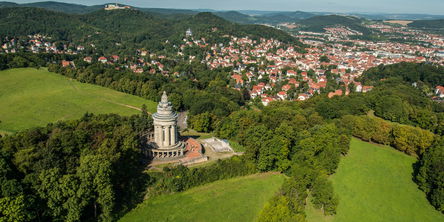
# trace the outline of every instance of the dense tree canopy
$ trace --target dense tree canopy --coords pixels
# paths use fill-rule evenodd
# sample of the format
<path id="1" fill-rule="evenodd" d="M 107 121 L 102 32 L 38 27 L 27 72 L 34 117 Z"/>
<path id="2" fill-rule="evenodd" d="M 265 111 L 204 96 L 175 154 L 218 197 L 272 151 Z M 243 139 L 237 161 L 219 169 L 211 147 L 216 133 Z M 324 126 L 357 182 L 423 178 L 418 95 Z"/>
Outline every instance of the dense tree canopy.
<path id="1" fill-rule="evenodd" d="M 80 44 L 87 46 L 94 43 L 94 51 L 110 54 L 132 54 L 138 49 L 144 48 L 151 51 L 176 52 L 174 47 L 183 43 L 182 39 L 185 37 L 185 31 L 190 27 L 193 31 L 193 36 L 197 39 L 205 38 L 210 43 L 217 43 L 226 42 L 225 34 L 240 37 L 248 36 L 254 39 L 265 38 L 273 38 L 286 43 L 292 43 L 299 46 L 304 46 L 295 38 L 283 31 L 260 25 L 241 25 L 227 21 L 210 13 L 199 13 L 195 15 L 185 15 L 181 14 L 167 16 L 133 9 L 129 10 L 98 10 L 87 14 L 79 15 L 68 14 L 37 8 L 15 7 L 17 8 L 0 8 L 0 33 L 5 36 L 18 37 L 36 34 L 47 35 L 58 41 Z"/>
<path id="2" fill-rule="evenodd" d="M 139 133 L 149 130 L 152 126 L 151 121 L 146 121 L 147 114 L 139 116 L 123 117 L 116 115 L 101 115 L 97 116 L 86 114 L 82 119 L 55 123 L 42 128 L 34 128 L 20 132 L 14 135 L 5 137 L 0 140 L 0 163 L 1 167 L 0 178 L 1 189 L 0 198 L 0 215 L 10 221 L 50 220 L 61 221 L 97 220 L 108 221 L 115 219 L 118 213 L 126 210 L 131 207 L 147 180 L 142 174 L 143 168 Z"/>
<path id="3" fill-rule="evenodd" d="M 362 76 L 362 81 L 366 84 L 373 84 L 377 83 L 380 79 L 396 78 L 400 78 L 405 81 L 409 83 L 425 83 L 430 87 L 434 87 L 440 85 L 444 85 L 444 67 L 431 64 L 421 63 L 409 63 L 404 62 L 391 65 L 381 65 L 377 67 L 372 68 L 364 72 Z"/>
<path id="4" fill-rule="evenodd" d="M 435 143 L 435 145 L 428 149 L 419 163 L 419 169 L 416 178 L 417 182 L 419 186 L 427 195 L 432 205 L 436 207 L 436 209 L 444 213 L 444 138 Z"/>

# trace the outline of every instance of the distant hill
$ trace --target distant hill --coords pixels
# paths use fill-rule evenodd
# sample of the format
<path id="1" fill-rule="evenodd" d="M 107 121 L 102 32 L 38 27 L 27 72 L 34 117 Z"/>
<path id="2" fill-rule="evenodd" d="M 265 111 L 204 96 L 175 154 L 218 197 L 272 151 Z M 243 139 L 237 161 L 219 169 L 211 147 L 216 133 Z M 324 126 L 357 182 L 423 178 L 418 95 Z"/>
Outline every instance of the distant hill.
<path id="1" fill-rule="evenodd" d="M 208 30 L 213 27 L 217 27 L 219 31 L 215 33 L 217 33 L 234 35 L 235 36 L 248 36 L 251 38 L 272 38 L 277 39 L 281 41 L 289 43 L 290 42 L 300 46 L 302 46 L 299 41 L 298 41 L 287 33 L 283 31 L 275 29 L 271 27 L 260 25 L 248 24 L 250 25 L 241 25 L 234 23 L 228 21 L 211 13 L 205 12 L 207 13 L 200 13 L 193 16 L 180 22 L 175 26 L 181 26 L 186 25 L 199 32 L 203 32 Z M 207 38 L 211 38 L 214 34 L 209 32 Z"/>
<path id="2" fill-rule="evenodd" d="M 230 22 L 210 13 L 201 13 L 188 15 L 184 14 L 168 17 L 153 13 L 148 13 L 133 9 L 106 11 L 100 10 L 85 14 L 68 14 L 37 8 L 15 7 L 17 8 L 0 8 L 0 35 L 19 36 L 34 34 L 47 34 L 59 40 L 71 41 L 88 45 L 92 43 L 105 52 L 114 53 L 118 51 L 133 52 L 138 48 L 146 48 L 154 51 L 162 50 L 167 46 L 164 41 L 168 40 L 172 44 L 181 44 L 186 30 L 191 27 L 195 38 L 205 38 L 211 43 L 220 42 L 225 34 L 241 37 L 246 36 L 253 38 L 273 38 L 285 42 L 302 45 L 297 39 L 282 31 L 269 27 L 258 25 L 242 25 Z M 115 43 L 123 43 L 124 47 L 117 47 Z"/>
<path id="3" fill-rule="evenodd" d="M 306 19 L 311 17 L 332 14 L 335 12 L 314 12 L 292 11 L 268 11 L 250 10 L 228 11 L 220 11 L 209 9 L 177 9 L 155 8 L 151 8 L 133 7 L 134 8 L 146 12 L 165 15 L 189 14 L 196 14 L 200 12 L 212 12 L 225 19 L 233 22 L 242 23 L 264 23 L 275 24 L 284 22 L 288 22 L 292 23 L 298 20 Z M 0 8 L 5 7 L 36 7 L 61 12 L 75 14 L 86 14 L 104 8 L 105 5 L 97 5 L 89 6 L 78 4 L 66 3 L 51 1 L 17 4 L 18 3 L 3 1 L 5 2 L 0 2 Z M 345 13 L 345 15 L 350 15 L 373 20 L 429 20 L 444 19 L 444 15 L 416 14 L 403 14 L 381 13 Z M 240 13 L 238 14 L 232 12 L 234 12 Z"/>
<path id="4" fill-rule="evenodd" d="M 189 15 L 196 14 L 200 13 L 198 11 L 183 9 L 173 9 L 155 8 L 135 8 L 137 9 L 144 12 L 154 13 L 163 14 L 185 14 Z"/>
<path id="5" fill-rule="evenodd" d="M 295 11 L 293 12 L 283 12 L 271 13 L 263 15 L 263 17 L 268 18 L 276 18 L 280 16 L 281 17 L 289 18 L 294 20 L 298 20 L 307 19 L 316 16 L 316 14 L 307 12 L 299 11 Z"/>
<path id="6" fill-rule="evenodd" d="M 176 9 L 154 8 L 147 8 L 133 7 L 134 9 L 154 15 L 156 15 L 165 18 L 183 18 L 184 15 L 194 15 L 203 12 L 210 12 L 229 21 L 242 24 L 275 24 L 288 22 L 289 23 L 293 23 L 299 20 L 315 16 L 315 14 L 300 11 L 294 12 L 264 12 L 263 14 L 254 16 L 235 11 L 220 11 L 203 9 L 201 10 Z M 44 2 L 40 2 L 19 4 L 11 2 L 0 2 L 0 8 L 21 7 L 27 7 L 40 8 L 58 12 L 61 12 L 71 14 L 86 14 L 101 10 L 106 6 L 104 5 L 99 5 L 89 6 L 77 4 L 65 3 L 50 1 L 46 1 Z"/>
<path id="7" fill-rule="evenodd" d="M 437 20 L 421 20 L 415 21 L 407 25 L 410 27 L 418 28 L 423 29 L 428 29 L 439 30 L 444 31 L 444 19 L 441 19 Z"/>
<path id="8" fill-rule="evenodd" d="M 304 19 L 312 17 L 317 15 L 311 13 L 298 11 L 294 12 L 277 12 L 267 13 L 259 15 L 249 15 L 245 14 L 235 11 L 228 11 L 226 12 L 215 12 L 215 14 L 227 20 L 234 22 L 248 24 L 271 24 L 290 23 L 294 23 Z"/>
<path id="9" fill-rule="evenodd" d="M 257 22 L 257 18 L 256 17 L 240 13 L 241 12 L 233 11 L 227 11 L 225 12 L 214 12 L 214 14 L 227 20 L 233 22 L 247 24 L 252 24 Z"/>
<path id="10" fill-rule="evenodd" d="M 104 5 L 87 6 L 78 4 L 65 3 L 59 2 L 50 1 L 46 1 L 44 2 L 39 2 L 31 3 L 19 4 L 11 2 L 0 2 L 0 8 L 5 7 L 30 7 L 41 8 L 54 11 L 67 13 L 74 14 L 83 14 L 99 10 L 100 9 L 104 8 Z"/>
<path id="11" fill-rule="evenodd" d="M 361 32 L 368 35 L 371 31 L 367 28 L 362 25 L 363 19 L 356 17 L 352 16 L 332 15 L 327 15 L 325 16 L 317 16 L 302 20 L 298 23 L 304 26 L 304 30 L 308 31 L 319 32 L 325 32 L 324 28 L 333 27 L 339 25 L 345 26 L 357 31 Z"/>
<path id="12" fill-rule="evenodd" d="M 443 19 L 444 15 L 439 15 L 419 14 L 393 14 L 373 13 L 371 14 L 355 13 L 350 14 L 353 15 L 363 18 L 374 20 L 424 20 Z"/>
<path id="13" fill-rule="evenodd" d="M 18 7 L 19 5 L 19 4 L 12 2 L 0 2 L 0 8 L 5 7 Z"/>
<path id="14" fill-rule="evenodd" d="M 105 4 L 101 5 L 97 5 L 89 6 L 78 4 L 57 2 L 51 1 L 46 1 L 44 2 L 40 2 L 19 4 L 12 2 L 0 2 L 0 8 L 11 7 L 30 7 L 41 8 L 53 11 L 61 12 L 71 14 L 84 14 L 89 13 L 103 9 L 105 6 Z M 174 9 L 152 8 L 143 8 L 133 7 L 139 10 L 145 12 L 160 14 L 197 14 L 198 11 L 189 10 L 185 9 Z"/>
<path id="15" fill-rule="evenodd" d="M 17 8 L 0 8 L 0 35 L 19 36 L 38 33 L 50 35 L 60 40 L 65 40 L 82 39 L 85 34 L 92 34 L 97 30 L 90 25 L 86 24 L 79 19 L 79 16 L 56 12 L 38 8 L 33 8 L 19 7 Z"/>

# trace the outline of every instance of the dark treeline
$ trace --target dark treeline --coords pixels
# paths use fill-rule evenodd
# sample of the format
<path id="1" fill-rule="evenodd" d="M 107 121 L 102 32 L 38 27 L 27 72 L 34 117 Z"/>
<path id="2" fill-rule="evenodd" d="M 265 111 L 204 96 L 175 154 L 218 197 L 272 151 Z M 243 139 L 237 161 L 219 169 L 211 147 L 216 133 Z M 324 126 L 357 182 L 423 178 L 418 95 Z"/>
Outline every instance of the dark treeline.
<path id="1" fill-rule="evenodd" d="M 416 181 L 421 189 L 426 193 L 428 198 L 433 206 L 438 210 L 444 213 L 444 139 L 442 138 L 436 141 L 434 145 L 426 151 L 419 163 L 419 168 L 417 172 L 415 177 Z"/>
<path id="2" fill-rule="evenodd" d="M 409 63 L 403 62 L 398 64 L 388 65 L 381 65 L 377 67 L 372 68 L 364 72 L 361 79 L 364 84 L 370 85 L 374 85 L 382 79 L 395 78 L 399 78 L 409 83 L 415 83 L 421 86 L 425 83 L 427 87 L 433 88 L 439 85 L 444 85 L 444 67 L 430 64 L 422 63 L 419 64 L 415 63 Z"/>
<path id="3" fill-rule="evenodd" d="M 157 179 L 155 184 L 150 189 L 148 196 L 166 193 L 179 192 L 183 191 L 196 186 L 220 180 L 225 179 L 252 174 L 258 172 L 253 162 L 250 161 L 241 156 L 235 156 L 231 158 L 223 160 L 219 160 L 214 164 L 205 167 L 195 168 L 191 169 L 181 165 L 174 167 L 165 167 L 159 177 L 153 176 Z"/>
<path id="4" fill-rule="evenodd" d="M 44 53 L 38 54 L 23 52 L 19 53 L 9 54 L 0 54 L 0 70 L 3 70 L 13 68 L 18 68 L 31 67 L 35 68 L 44 67 L 48 66 L 48 64 L 58 62 L 62 60 L 73 60 L 79 57 L 75 55 L 57 54 L 48 54 Z"/>
<path id="5" fill-rule="evenodd" d="M 365 141 L 371 141 L 379 144 L 390 145 L 399 150 L 413 156 L 417 157 L 423 155 L 426 149 L 430 147 L 435 140 L 436 135 L 429 131 L 416 127 L 393 123 L 376 117 L 366 116 L 358 116 L 346 115 L 337 123 L 348 129 L 352 135 Z"/>

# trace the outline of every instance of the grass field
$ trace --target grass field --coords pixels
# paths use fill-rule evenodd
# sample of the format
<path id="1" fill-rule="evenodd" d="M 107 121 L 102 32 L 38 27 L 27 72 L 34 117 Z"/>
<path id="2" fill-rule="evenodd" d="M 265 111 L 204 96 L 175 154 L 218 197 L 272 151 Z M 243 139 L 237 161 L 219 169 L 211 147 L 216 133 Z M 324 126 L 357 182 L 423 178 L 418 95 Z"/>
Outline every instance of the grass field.
<path id="1" fill-rule="evenodd" d="M 337 173 L 331 177 L 335 191 L 340 200 L 336 216 L 327 218 L 322 216 L 320 211 L 308 206 L 306 210 L 309 222 L 327 221 L 354 222 L 354 221 L 367 222 L 379 221 L 402 222 L 423 222 L 444 221 L 444 215 L 434 209 L 427 200 L 423 192 L 418 189 L 416 185 L 412 180 L 412 165 L 416 160 L 412 157 L 408 156 L 389 147 L 380 146 L 353 139 L 351 142 L 351 148 L 349 154 L 341 160 Z"/>
<path id="2" fill-rule="evenodd" d="M 120 220 L 124 222 L 148 221 L 153 222 L 158 221 L 192 222 L 210 221 L 208 222 L 226 221 L 245 222 L 254 221 L 265 204 L 278 190 L 284 180 L 284 176 L 279 174 L 266 173 L 219 181 L 206 185 L 194 188 L 184 192 L 156 197 L 143 203 Z"/>
<path id="3" fill-rule="evenodd" d="M 89 112 L 98 114 L 107 113 L 116 113 L 124 115 L 129 115 L 139 113 L 138 109 L 142 104 L 146 104 L 150 112 L 154 111 L 156 103 L 134 96 L 122 93 L 106 88 L 89 84 L 84 84 L 57 74 L 49 72 L 45 69 L 39 69 L 23 68 L 0 71 L 0 132 L 9 133 L 36 126 L 43 126 L 50 122 L 54 122 L 60 120 L 75 119 L 81 117 L 85 112 Z"/>

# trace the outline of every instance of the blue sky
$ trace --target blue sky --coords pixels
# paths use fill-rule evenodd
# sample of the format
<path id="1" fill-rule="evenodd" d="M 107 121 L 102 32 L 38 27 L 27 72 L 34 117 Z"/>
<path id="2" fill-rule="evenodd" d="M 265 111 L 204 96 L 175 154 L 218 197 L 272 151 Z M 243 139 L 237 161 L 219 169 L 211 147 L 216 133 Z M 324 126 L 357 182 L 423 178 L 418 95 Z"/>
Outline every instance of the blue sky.
<path id="1" fill-rule="evenodd" d="M 62 0 L 62 2 L 68 2 L 89 5 L 93 5 L 114 2 L 136 6 L 143 7 L 170 8 L 195 9 L 239 10 L 255 10 L 278 11 L 294 11 L 298 10 L 305 11 L 351 12 L 364 12 L 399 13 L 439 14 L 444 15 L 444 0 L 125 0 L 121 1 L 117 0 Z M 9 0 L 15 2 L 20 3 L 44 1 L 45 0 Z"/>

